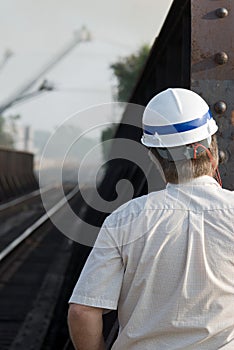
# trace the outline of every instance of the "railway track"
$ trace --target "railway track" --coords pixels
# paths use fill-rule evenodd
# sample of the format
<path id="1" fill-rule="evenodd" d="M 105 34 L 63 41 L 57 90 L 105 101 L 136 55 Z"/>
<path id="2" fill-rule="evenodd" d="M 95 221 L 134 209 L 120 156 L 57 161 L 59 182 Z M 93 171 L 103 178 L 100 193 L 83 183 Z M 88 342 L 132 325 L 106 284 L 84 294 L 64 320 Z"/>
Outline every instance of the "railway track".
<path id="1" fill-rule="evenodd" d="M 68 265 L 72 252 L 72 242 L 60 233 L 52 224 L 48 217 L 59 213 L 62 219 L 66 220 L 66 213 L 63 209 L 66 201 L 74 201 L 78 194 L 78 190 L 74 189 L 68 193 L 66 197 L 57 201 L 56 205 L 52 206 L 48 213 L 44 213 L 13 239 L 1 248 L 0 255 L 0 350 L 9 349 L 43 349 L 43 343 L 47 333 L 53 313 L 59 297 L 59 292 L 62 287 Z M 54 196 L 54 192 L 50 193 Z"/>
<path id="2" fill-rule="evenodd" d="M 20 233 L 35 222 L 45 211 L 40 196 L 41 193 L 47 193 L 48 197 L 52 196 L 52 198 L 56 199 L 56 188 L 47 188 L 35 191 L 31 193 L 24 196 L 18 198 L 10 202 L 0 205 L 0 223 L 1 221 L 0 230 L 0 252 L 11 242 L 18 237 Z M 51 204 L 52 207 L 52 201 Z"/>
<path id="3" fill-rule="evenodd" d="M 6 257 L 37 229 L 47 221 L 49 217 L 56 213 L 64 204 L 76 194 L 78 190 L 75 189 L 69 193 L 68 189 L 64 192 L 68 195 L 61 199 L 55 188 L 51 188 L 40 191 L 36 191 L 35 195 L 26 196 L 20 200 L 8 204 L 2 208 L 0 207 L 1 226 L 0 241 L 0 262 Z M 39 197 L 41 192 L 47 192 L 47 196 L 50 201 L 50 209 L 45 213 L 44 207 Z M 7 208 L 7 213 L 5 213 Z"/>
<path id="4" fill-rule="evenodd" d="M 64 204 L 68 201 L 73 210 L 78 214 L 84 205 L 83 199 L 77 188 L 67 193 L 66 197 L 57 201 L 47 213 L 43 212 L 32 222 L 32 217 L 15 229 L 14 222 L 12 231 L 7 233 L 15 232 L 11 241 L 2 243 L 2 233 L 0 236 L 0 349 L 19 350 L 49 350 L 53 349 L 60 350 L 74 350 L 69 337 L 66 320 L 67 316 L 67 303 L 68 299 L 90 251 L 90 248 L 73 242 L 60 233 L 48 218 L 54 215 L 59 215 L 62 221 L 66 220 L 67 214 Z M 117 331 L 115 320 L 116 316 L 113 312 L 104 317 L 104 336 L 109 350 Z M 22 206 L 27 202 L 19 201 L 16 205 L 18 209 L 9 206 L 8 210 L 13 213 L 11 217 L 6 211 L 6 207 L 0 214 L 7 213 L 8 219 L 12 221 L 18 211 L 22 213 Z M 49 189 L 52 198 L 51 203 L 55 203 L 56 198 L 56 189 Z M 26 207 L 39 206 L 38 199 L 35 201 L 36 196 Z M 77 227 L 70 227 L 71 230 L 77 230 Z M 29 225 L 23 229 L 23 225 Z"/>
<path id="5" fill-rule="evenodd" d="M 16 198 L 12 200 L 6 202 L 2 204 L 0 204 L 0 211 L 1 213 L 7 211 L 7 210 L 11 210 L 16 207 L 28 202 L 29 201 L 39 197 L 41 194 L 42 193 L 50 191 L 53 188 L 42 188 L 44 189 L 39 189 L 22 196 Z"/>

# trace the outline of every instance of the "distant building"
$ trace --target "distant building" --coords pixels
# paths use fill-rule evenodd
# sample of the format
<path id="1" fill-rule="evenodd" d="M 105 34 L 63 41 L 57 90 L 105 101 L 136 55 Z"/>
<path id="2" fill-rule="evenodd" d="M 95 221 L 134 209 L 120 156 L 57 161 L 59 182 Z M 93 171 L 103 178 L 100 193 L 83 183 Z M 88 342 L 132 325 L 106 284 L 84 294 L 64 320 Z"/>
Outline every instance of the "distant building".
<path id="1" fill-rule="evenodd" d="M 30 126 L 16 125 L 13 127 L 15 128 L 14 133 L 14 145 L 15 149 L 19 150 L 26 151 L 34 153 L 35 150 L 34 145 L 34 136 L 32 128 Z"/>

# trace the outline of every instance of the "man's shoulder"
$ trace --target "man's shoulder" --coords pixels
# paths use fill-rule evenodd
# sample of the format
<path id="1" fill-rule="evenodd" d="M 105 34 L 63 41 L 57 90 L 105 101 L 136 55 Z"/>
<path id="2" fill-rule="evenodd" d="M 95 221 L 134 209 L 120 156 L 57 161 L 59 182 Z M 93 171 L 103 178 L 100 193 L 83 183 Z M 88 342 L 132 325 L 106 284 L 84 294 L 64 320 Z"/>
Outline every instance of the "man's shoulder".
<path id="1" fill-rule="evenodd" d="M 234 198 L 234 191 L 232 190 L 227 189 L 223 188 L 221 189 L 222 193 L 226 196 L 230 196 L 228 197 Z"/>
<path id="2" fill-rule="evenodd" d="M 127 218 L 131 218 L 135 216 L 139 216 L 141 214 L 145 211 L 149 210 L 154 209 L 158 206 L 158 207 L 162 206 L 160 204 L 164 203 L 165 192 L 165 188 L 164 190 L 152 192 L 148 194 L 132 199 L 127 202 L 123 204 L 109 215 L 106 220 L 109 224 L 113 223 L 115 225 L 117 221 L 122 220 L 122 219 L 127 220 Z"/>
<path id="3" fill-rule="evenodd" d="M 231 208 L 234 209 L 234 191 L 232 191 L 227 189 L 222 188 L 219 192 L 220 199 L 219 197 L 218 202 L 223 203 L 224 203 L 227 208 Z"/>

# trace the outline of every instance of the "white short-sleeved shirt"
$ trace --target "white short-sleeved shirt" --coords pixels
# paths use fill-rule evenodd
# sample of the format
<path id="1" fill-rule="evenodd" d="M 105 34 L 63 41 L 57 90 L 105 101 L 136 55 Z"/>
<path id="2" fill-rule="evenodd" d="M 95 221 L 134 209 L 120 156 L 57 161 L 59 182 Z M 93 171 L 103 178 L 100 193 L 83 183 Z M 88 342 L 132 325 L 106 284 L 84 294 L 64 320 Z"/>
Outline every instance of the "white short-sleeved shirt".
<path id="1" fill-rule="evenodd" d="M 234 349 L 234 192 L 222 189 L 214 179 L 208 176 L 202 176 L 187 183 L 176 185 L 168 184 L 165 190 L 154 192 L 133 200 L 122 206 L 105 220 L 93 249 L 89 257 L 69 302 L 81 304 L 113 310 L 118 308 L 118 313 L 120 328 L 118 337 L 112 349 L 116 350 L 199 350 Z"/>

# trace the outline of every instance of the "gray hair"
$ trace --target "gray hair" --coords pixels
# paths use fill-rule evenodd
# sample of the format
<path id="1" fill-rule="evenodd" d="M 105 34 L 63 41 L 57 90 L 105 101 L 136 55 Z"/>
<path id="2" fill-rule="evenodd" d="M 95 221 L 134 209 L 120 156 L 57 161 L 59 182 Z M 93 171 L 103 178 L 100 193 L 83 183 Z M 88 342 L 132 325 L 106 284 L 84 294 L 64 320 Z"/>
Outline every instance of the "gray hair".
<path id="1" fill-rule="evenodd" d="M 158 166 L 161 166 L 167 183 L 168 182 L 176 184 L 190 180 L 204 175 L 208 175 L 213 176 L 218 165 L 218 149 L 217 140 L 215 135 L 213 135 L 211 141 L 209 148 L 209 150 L 213 158 L 213 163 L 208 154 L 205 150 L 198 153 L 196 159 L 189 159 L 179 160 L 175 161 L 163 158 L 158 152 L 157 148 L 150 148 L 151 160 L 153 156 L 155 159 L 154 163 L 159 163 Z"/>

